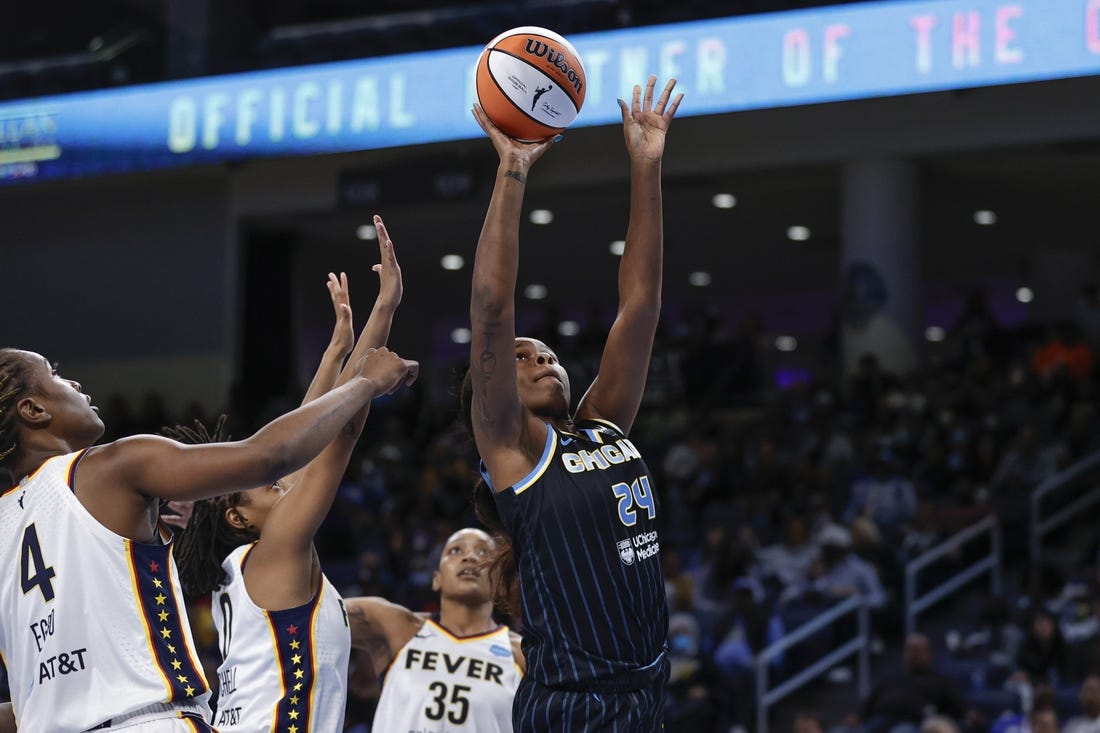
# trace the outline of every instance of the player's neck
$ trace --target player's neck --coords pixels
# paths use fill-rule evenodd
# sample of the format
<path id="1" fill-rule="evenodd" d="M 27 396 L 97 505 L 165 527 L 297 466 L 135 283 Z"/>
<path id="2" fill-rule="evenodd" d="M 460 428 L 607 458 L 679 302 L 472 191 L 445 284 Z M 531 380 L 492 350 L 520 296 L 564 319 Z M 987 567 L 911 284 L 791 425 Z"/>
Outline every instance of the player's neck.
<path id="1" fill-rule="evenodd" d="M 77 449 L 71 448 L 66 444 L 59 444 L 40 448 L 36 446 L 24 449 L 21 456 L 13 464 L 11 470 L 12 477 L 17 483 L 37 471 L 46 460 L 57 456 L 64 455 Z"/>
<path id="2" fill-rule="evenodd" d="M 441 625 L 454 635 L 462 637 L 472 636 L 489 632 L 497 628 L 498 624 L 492 617 L 492 602 L 472 605 L 453 600 L 441 599 L 440 620 Z"/>

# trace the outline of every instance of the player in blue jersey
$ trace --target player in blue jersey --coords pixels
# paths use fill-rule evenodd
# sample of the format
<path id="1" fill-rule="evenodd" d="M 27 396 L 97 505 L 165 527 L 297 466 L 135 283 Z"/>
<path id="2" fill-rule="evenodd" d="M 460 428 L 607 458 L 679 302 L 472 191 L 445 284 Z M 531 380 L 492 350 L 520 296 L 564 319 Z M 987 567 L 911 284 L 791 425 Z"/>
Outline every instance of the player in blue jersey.
<path id="1" fill-rule="evenodd" d="M 416 373 L 417 365 L 384 350 L 369 353 L 346 368 L 344 384 L 269 424 L 248 439 L 216 445 L 186 445 L 158 436 L 136 436 L 95 447 L 105 427 L 79 383 L 62 377 L 45 357 L 31 352 L 0 348 L 0 468 L 9 470 L 18 482 L 0 494 L 0 557 L 7 567 L 19 569 L 0 578 L 0 650 L 6 663 L 13 699 L 12 709 L 0 711 L 0 724 L 15 719 L 22 733 L 67 733 L 124 728 L 135 733 L 209 730 L 209 689 L 193 645 L 172 550 L 172 537 L 158 517 L 161 499 L 197 500 L 271 483 L 306 464 L 337 439 L 377 395 L 391 391 Z"/>
<path id="2" fill-rule="evenodd" d="M 318 457 L 296 476 L 245 491 L 194 504 L 181 539 L 178 558 L 184 587 L 191 594 L 212 593 L 212 613 L 224 657 L 218 671 L 220 690 L 214 724 L 223 732 L 264 730 L 315 733 L 342 730 L 351 637 L 344 601 L 323 575 L 313 539 L 331 506 L 353 450 L 368 417 L 365 406 Z M 353 338 L 346 280 L 330 274 L 329 287 L 336 313 L 334 334 L 304 400 L 307 404 L 350 377 L 352 366 L 337 374 L 346 356 L 351 365 L 369 350 L 383 349 L 404 288 L 392 242 L 380 217 L 374 217 L 382 263 L 373 267 L 380 275 L 380 292 L 353 352 L 348 356 Z M 386 382 L 394 388 L 416 376 L 399 357 L 387 353 L 392 369 L 408 379 Z M 186 442 L 208 442 L 220 438 L 201 431 L 179 431 Z"/>
<path id="3" fill-rule="evenodd" d="M 476 105 L 474 115 L 493 143 L 500 158 L 494 189 L 477 248 L 472 282 L 470 368 L 464 391 L 473 433 L 482 461 L 482 476 L 495 501 L 477 503 L 490 526 L 494 507 L 510 542 L 517 575 L 527 672 L 516 694 L 512 720 L 516 731 L 661 731 L 668 667 L 665 649 L 668 616 L 659 555 L 660 508 L 643 457 L 627 437 L 642 399 L 660 308 L 663 252 L 661 170 L 666 133 L 683 95 L 673 97 L 674 79 L 654 98 L 656 77 L 650 77 L 643 89 L 635 85 L 630 105 L 620 99 L 625 141 L 630 160 L 630 216 L 619 274 L 619 309 L 604 346 L 599 374 L 570 415 L 570 381 L 552 349 L 540 341 L 516 337 L 513 312 L 519 255 L 519 226 L 526 180 L 532 165 L 552 144 L 552 139 L 526 145 L 504 136 Z"/>

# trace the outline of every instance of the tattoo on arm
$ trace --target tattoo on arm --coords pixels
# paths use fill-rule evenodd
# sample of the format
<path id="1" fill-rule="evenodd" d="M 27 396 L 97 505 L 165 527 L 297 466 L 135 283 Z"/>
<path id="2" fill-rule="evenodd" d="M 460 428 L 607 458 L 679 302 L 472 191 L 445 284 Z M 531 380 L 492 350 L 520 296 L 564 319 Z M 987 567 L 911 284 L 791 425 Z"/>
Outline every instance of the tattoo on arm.
<path id="1" fill-rule="evenodd" d="M 493 424 L 493 417 L 489 410 L 489 402 L 488 389 L 489 383 L 493 376 L 497 365 L 497 355 L 487 347 L 479 354 L 479 375 L 475 385 L 474 396 L 476 409 L 483 424 L 488 425 Z M 484 321 L 482 325 L 487 345 L 491 343 L 497 329 L 500 325 L 499 321 Z"/>
<path id="2" fill-rule="evenodd" d="M 489 400 L 488 391 L 489 383 L 496 366 L 496 356 L 490 351 L 483 351 L 479 358 L 480 372 L 475 391 L 476 404 L 479 416 L 484 424 L 489 425 L 493 424 L 492 415 L 489 409 Z"/>
<path id="3" fill-rule="evenodd" d="M 519 171 L 511 170 L 507 170 L 503 175 L 503 177 L 508 178 L 512 178 L 525 185 L 526 180 L 526 176 Z"/>

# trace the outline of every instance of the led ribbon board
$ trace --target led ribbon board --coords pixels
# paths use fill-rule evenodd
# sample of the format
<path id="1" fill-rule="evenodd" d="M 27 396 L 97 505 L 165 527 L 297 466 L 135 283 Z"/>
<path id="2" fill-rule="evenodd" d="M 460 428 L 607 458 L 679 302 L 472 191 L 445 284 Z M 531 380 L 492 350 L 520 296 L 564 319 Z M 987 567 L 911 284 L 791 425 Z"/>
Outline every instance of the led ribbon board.
<path id="1" fill-rule="evenodd" d="M 934 0 L 925 2 L 881 2 L 665 25 L 570 36 L 588 72 L 586 103 L 574 126 L 610 124 L 620 120 L 616 97 L 629 98 L 630 85 L 655 72 L 662 80 L 675 75 L 686 98 L 679 115 L 699 115 L 1100 74 L 1100 0 Z M 483 134 L 472 119 L 473 69 L 481 47 L 462 48 L 79 93 L 0 104 L 0 180 L 9 183 L 248 159 L 253 157 L 323 154 L 471 138 Z"/>

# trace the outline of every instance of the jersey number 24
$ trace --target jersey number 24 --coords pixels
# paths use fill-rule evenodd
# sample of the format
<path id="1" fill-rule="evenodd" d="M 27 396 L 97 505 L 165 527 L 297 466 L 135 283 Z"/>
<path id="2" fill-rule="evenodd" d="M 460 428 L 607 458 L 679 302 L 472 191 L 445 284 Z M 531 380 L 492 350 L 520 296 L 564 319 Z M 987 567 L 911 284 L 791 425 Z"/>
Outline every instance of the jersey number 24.
<path id="1" fill-rule="evenodd" d="M 637 512 L 644 509 L 649 519 L 653 520 L 656 515 L 656 504 L 648 476 L 644 475 L 635 479 L 630 485 L 620 482 L 611 486 L 614 495 L 618 498 L 618 516 L 624 525 L 630 527 L 637 523 Z"/>

